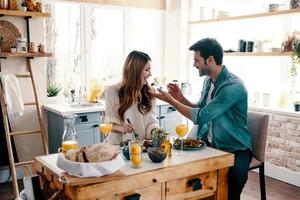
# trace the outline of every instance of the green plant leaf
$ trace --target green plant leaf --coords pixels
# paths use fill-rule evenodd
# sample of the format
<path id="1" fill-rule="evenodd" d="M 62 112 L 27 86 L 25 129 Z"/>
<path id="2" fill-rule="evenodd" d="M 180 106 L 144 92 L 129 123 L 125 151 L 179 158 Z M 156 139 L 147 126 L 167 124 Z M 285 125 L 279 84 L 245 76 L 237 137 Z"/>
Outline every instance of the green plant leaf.
<path id="1" fill-rule="evenodd" d="M 55 85 L 49 85 L 47 89 L 47 96 L 50 97 L 57 96 L 60 91 L 62 88 L 58 85 L 57 85 L 53 84 Z"/>

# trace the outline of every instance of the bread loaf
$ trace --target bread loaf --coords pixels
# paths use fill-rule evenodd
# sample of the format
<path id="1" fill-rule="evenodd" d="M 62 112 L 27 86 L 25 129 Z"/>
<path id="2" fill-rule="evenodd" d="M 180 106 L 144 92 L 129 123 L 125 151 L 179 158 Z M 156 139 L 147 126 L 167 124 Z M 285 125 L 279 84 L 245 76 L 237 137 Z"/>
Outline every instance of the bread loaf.
<path id="1" fill-rule="evenodd" d="M 77 162 L 100 162 L 107 161 L 111 160 L 115 158 L 119 152 L 119 148 L 118 146 L 114 146 L 106 143 L 99 143 L 93 145 L 89 147 L 83 147 L 79 150 L 75 150 L 71 149 L 66 151 L 65 157 L 69 160 Z"/>

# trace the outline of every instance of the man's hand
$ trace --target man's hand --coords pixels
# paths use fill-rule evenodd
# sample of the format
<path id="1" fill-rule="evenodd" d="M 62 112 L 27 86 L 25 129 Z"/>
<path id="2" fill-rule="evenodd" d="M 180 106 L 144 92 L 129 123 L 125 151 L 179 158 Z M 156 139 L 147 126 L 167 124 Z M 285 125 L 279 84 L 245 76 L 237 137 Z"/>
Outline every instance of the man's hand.
<path id="1" fill-rule="evenodd" d="M 174 83 L 169 83 L 167 87 L 168 87 L 168 90 L 172 97 L 178 101 L 181 102 L 185 99 L 178 85 Z"/>
<path id="2" fill-rule="evenodd" d="M 151 91 L 150 89 L 150 93 L 155 97 L 170 104 L 171 104 L 172 100 L 174 100 L 172 96 L 167 92 L 163 91 L 159 89 L 157 90 L 159 92 L 156 92 L 156 90 L 152 89 Z"/>

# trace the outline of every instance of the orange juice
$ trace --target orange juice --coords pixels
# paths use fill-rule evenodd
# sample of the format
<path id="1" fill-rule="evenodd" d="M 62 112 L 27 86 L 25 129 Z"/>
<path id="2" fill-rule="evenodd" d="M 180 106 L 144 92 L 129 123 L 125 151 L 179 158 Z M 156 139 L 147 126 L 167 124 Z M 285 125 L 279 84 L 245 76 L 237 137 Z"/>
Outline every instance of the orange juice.
<path id="1" fill-rule="evenodd" d="M 187 134 L 188 130 L 188 125 L 184 124 L 177 124 L 176 127 L 176 132 L 178 136 L 182 138 L 183 137 Z"/>
<path id="2" fill-rule="evenodd" d="M 111 132 L 113 125 L 111 123 L 107 123 L 107 125 L 105 122 L 104 124 L 100 124 L 99 127 L 102 134 L 107 135 Z"/>
<path id="3" fill-rule="evenodd" d="M 73 149 L 78 149 L 78 145 L 77 141 L 71 140 L 69 141 L 63 141 L 62 146 L 62 151 L 65 152 L 68 150 Z"/>

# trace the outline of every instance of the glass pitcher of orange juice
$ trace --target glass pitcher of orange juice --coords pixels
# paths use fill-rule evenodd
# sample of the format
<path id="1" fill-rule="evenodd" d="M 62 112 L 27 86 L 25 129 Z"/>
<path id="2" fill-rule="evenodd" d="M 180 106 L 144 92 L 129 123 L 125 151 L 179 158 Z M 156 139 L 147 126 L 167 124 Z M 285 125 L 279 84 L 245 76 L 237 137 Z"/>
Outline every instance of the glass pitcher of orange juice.
<path id="1" fill-rule="evenodd" d="M 67 114 L 69 115 L 64 115 L 64 130 L 62 138 L 62 148 L 61 148 L 63 153 L 70 149 L 78 149 L 77 135 L 75 130 L 74 126 L 76 115 L 72 114 Z"/>

